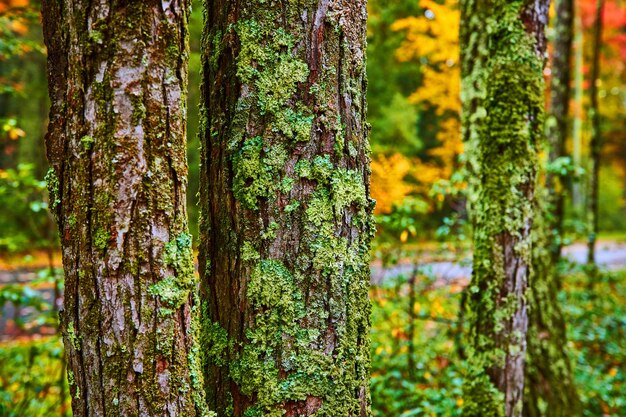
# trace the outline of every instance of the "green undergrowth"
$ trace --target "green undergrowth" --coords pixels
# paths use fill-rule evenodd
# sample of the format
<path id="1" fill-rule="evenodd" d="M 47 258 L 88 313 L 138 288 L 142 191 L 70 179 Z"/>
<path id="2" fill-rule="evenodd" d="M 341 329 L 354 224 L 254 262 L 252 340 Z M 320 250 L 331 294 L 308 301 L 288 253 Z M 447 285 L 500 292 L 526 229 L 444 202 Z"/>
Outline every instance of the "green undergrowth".
<path id="1" fill-rule="evenodd" d="M 463 345 L 458 324 L 459 305 L 462 288 L 461 282 L 441 286 L 421 275 L 416 281 L 413 303 L 406 279 L 398 279 L 382 287 L 373 287 L 370 292 L 373 306 L 371 335 L 372 363 L 371 385 L 373 417 L 448 416 L 460 416 L 462 408 L 462 387 L 467 363 L 461 358 Z M 626 271 L 602 275 L 590 291 L 586 276 L 580 273 L 566 275 L 564 282 L 564 290 L 560 296 L 566 319 L 576 378 L 584 408 L 584 417 L 617 417 L 626 415 L 626 331 Z M 61 378 L 63 349 L 57 336 L 0 343 L 0 416 L 20 417 L 69 416 L 69 395 L 65 378 Z M 413 308 L 414 326 L 412 365 L 409 369 L 410 335 L 409 308 Z M 260 292 L 259 297 L 276 297 Z"/>
<path id="2" fill-rule="evenodd" d="M 403 277 L 389 286 L 372 288 L 371 295 L 373 308 L 372 323 L 372 370 L 371 385 L 373 417 L 402 416 L 461 416 L 462 386 L 465 364 L 456 352 L 459 344 L 456 320 L 458 316 L 461 286 L 456 284 L 435 289 L 431 289 L 431 280 L 420 275 L 415 285 L 414 298 L 412 303 L 408 284 Z M 413 309 L 414 329 L 410 325 L 410 309 Z M 413 352 L 412 368 L 409 357 L 412 348 Z"/>
<path id="3" fill-rule="evenodd" d="M 6 343 L 0 343 L 0 416 L 7 417 L 45 417 L 49 416 L 62 417 L 71 416 L 69 388 L 62 365 L 63 352 L 62 341 L 56 336 L 32 340 L 13 341 Z"/>
<path id="4" fill-rule="evenodd" d="M 414 350 L 412 372 L 409 371 L 410 332 L 409 317 L 410 295 L 406 281 L 398 281 L 389 286 L 373 288 L 371 292 L 373 306 L 372 329 L 372 380 L 371 384 L 373 417 L 397 416 L 401 417 L 418 416 L 448 417 L 462 415 L 462 385 L 468 364 L 462 358 L 463 343 L 457 326 L 461 289 L 460 285 L 446 285 L 434 290 L 426 278 L 419 277 L 413 305 L 415 321 L 413 342 Z M 596 416 L 611 417 L 626 416 L 626 303 L 626 271 L 604 274 L 590 291 L 585 274 L 570 274 L 565 277 L 564 291 L 560 295 L 568 326 L 568 337 L 576 380 L 583 404 L 583 416 Z"/>

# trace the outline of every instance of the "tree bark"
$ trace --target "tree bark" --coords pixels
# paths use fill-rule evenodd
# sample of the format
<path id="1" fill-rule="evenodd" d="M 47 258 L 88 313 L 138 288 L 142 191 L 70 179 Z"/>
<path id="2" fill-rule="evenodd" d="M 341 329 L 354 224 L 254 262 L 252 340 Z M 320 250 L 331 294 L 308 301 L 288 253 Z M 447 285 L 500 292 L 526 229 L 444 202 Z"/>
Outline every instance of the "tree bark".
<path id="1" fill-rule="evenodd" d="M 68 357 L 68 371 L 74 416 L 209 416 L 203 396 L 203 383 L 196 342 L 198 301 L 185 205 L 186 179 L 185 101 L 187 72 L 187 1 L 48 1 L 43 2 L 44 35 L 48 53 L 49 94 L 51 99 L 50 122 L 46 142 L 51 169 L 47 177 L 51 194 L 50 201 L 60 231 L 65 273 L 65 300 L 61 318 L 61 328 Z"/>
<path id="2" fill-rule="evenodd" d="M 591 268 L 592 273 L 591 280 L 593 282 L 597 267 L 595 261 L 595 249 L 598 230 L 598 209 L 599 177 L 600 161 L 602 145 L 601 128 L 601 123 L 598 96 L 598 82 L 600 78 L 600 62 L 602 42 L 603 20 L 604 0 L 597 0 L 596 14 L 596 18 L 594 26 L 594 45 L 592 63 L 590 78 L 590 105 L 589 112 L 591 120 L 590 165 L 589 190 L 588 219 L 589 234 L 588 237 L 588 256 L 587 263 Z"/>
<path id="3" fill-rule="evenodd" d="M 554 257 L 553 246 L 553 236 L 548 226 L 552 223 L 547 219 L 551 215 L 543 202 L 549 200 L 546 190 L 540 190 L 536 202 L 537 208 L 532 239 L 532 270 L 530 276 L 530 288 L 527 294 L 529 309 L 529 326 L 527 338 L 527 348 L 524 404 L 523 415 L 527 417 L 574 417 L 580 415 L 581 409 L 580 398 L 577 392 L 574 379 L 571 359 L 568 354 L 565 320 L 558 299 L 561 283 Z"/>
<path id="4" fill-rule="evenodd" d="M 366 11 L 365 0 L 247 1 L 233 0 L 207 0 L 203 56 L 201 218 L 201 292 L 205 310 L 204 325 L 208 401 L 220 416 L 369 416 L 369 244 L 373 229 L 371 213 L 374 203 L 369 197 L 369 148 L 367 139 L 365 59 Z"/>
<path id="5" fill-rule="evenodd" d="M 561 252 L 565 186 L 563 177 L 547 170 L 545 188 L 538 186 L 535 219 L 533 229 L 532 271 L 530 277 L 530 289 L 528 293 L 529 315 L 529 327 L 527 339 L 526 376 L 523 414 L 527 417 L 573 417 L 580 413 L 580 403 L 574 382 L 571 361 L 568 356 L 565 323 L 558 299 L 558 293 L 561 286 L 557 268 Z M 551 114 L 547 123 L 547 131 L 549 150 L 549 163 L 553 164 L 560 158 L 565 156 L 570 96 L 574 6 L 572 0 L 561 0 L 557 2 L 551 90 Z"/>
<path id="6" fill-rule="evenodd" d="M 520 416 L 522 412 L 528 311 L 525 297 L 531 264 L 531 231 L 534 209 L 533 204 L 537 163 L 537 149 L 543 136 L 544 90 L 543 72 L 546 41 L 544 31 L 548 16 L 549 0 L 463 0 L 461 4 L 461 23 L 463 135 L 467 145 L 469 168 L 472 175 L 470 201 L 471 217 L 474 229 L 474 253 L 472 281 L 469 288 L 469 319 L 470 327 L 468 354 L 470 370 L 464 389 L 464 416 Z"/>

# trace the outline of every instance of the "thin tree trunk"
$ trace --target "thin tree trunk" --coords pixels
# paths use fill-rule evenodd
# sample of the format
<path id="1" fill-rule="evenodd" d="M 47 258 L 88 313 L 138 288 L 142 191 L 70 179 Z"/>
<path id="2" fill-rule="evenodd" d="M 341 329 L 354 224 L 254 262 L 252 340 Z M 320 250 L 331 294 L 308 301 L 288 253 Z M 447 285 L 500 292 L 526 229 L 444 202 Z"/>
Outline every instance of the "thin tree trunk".
<path id="1" fill-rule="evenodd" d="M 187 70 L 187 18 L 189 5 L 185 0 L 163 3 L 152 0 L 136 2 L 49 0 L 43 2 L 44 39 L 48 48 L 48 70 L 51 105 L 49 130 L 46 139 L 48 158 L 52 167 L 47 177 L 51 204 L 60 232 L 65 272 L 65 300 L 61 318 L 61 329 L 68 356 L 68 371 L 74 416 L 185 416 L 208 415 L 203 397 L 202 377 L 195 338 L 197 299 L 190 236 L 187 230 L 185 200 L 187 167 L 185 153 L 185 101 Z"/>
<path id="2" fill-rule="evenodd" d="M 365 61 L 366 9 L 364 0 L 282 2 L 257 0 L 207 0 L 203 56 L 204 79 L 202 104 L 201 251 L 200 262 L 205 318 L 206 381 L 209 404 L 222 416 L 369 416 L 369 241 L 373 231 L 369 193 L 369 147 L 367 142 Z"/>
<path id="3" fill-rule="evenodd" d="M 574 99 L 575 107 L 574 116 L 572 124 L 572 139 L 573 161 L 576 168 L 582 166 L 582 132 L 583 110 L 583 83 L 584 79 L 583 74 L 583 38 L 582 17 L 580 14 L 580 6 L 576 6 L 575 21 L 575 38 L 574 81 L 575 88 Z M 576 219 L 580 219 L 581 214 L 585 212 L 583 208 L 584 200 L 581 189 L 581 181 L 574 181 L 572 188 L 572 203 L 575 213 Z"/>
<path id="4" fill-rule="evenodd" d="M 464 416 L 520 416 L 522 412 L 528 315 L 525 293 L 527 289 L 531 262 L 531 231 L 534 209 L 533 203 L 537 162 L 537 149 L 543 136 L 544 90 L 543 72 L 546 41 L 544 31 L 547 22 L 549 1 L 465 0 L 461 2 L 461 26 L 463 127 L 468 150 L 469 168 L 473 176 L 470 200 L 471 217 L 474 228 L 474 253 L 472 281 L 469 290 L 469 317 L 470 331 L 468 348 L 470 371 L 464 389 Z"/>
<path id="5" fill-rule="evenodd" d="M 416 325 L 417 316 L 415 311 L 416 295 L 416 287 L 418 274 L 419 272 L 417 260 L 416 260 L 408 283 L 409 287 L 408 301 L 409 299 L 408 308 L 408 326 L 407 330 L 408 338 L 407 364 L 408 368 L 408 374 L 411 381 L 416 381 L 416 365 L 415 360 L 416 350 L 415 341 Z"/>
<path id="6" fill-rule="evenodd" d="M 549 149 L 549 163 L 553 163 L 566 155 L 565 148 L 568 135 L 569 109 L 571 94 L 571 72 L 573 33 L 573 23 L 574 13 L 573 0 L 557 0 L 556 5 L 556 11 L 555 36 L 553 52 L 551 85 L 550 114 L 547 125 L 547 134 Z M 564 178 L 549 170 L 546 176 L 546 186 L 549 197 L 547 208 L 551 211 L 550 224 L 547 225 L 554 235 L 554 239 L 552 247 L 553 259 L 555 263 L 559 261 L 562 247 L 562 230 L 564 211 L 565 183 Z"/>
<path id="7" fill-rule="evenodd" d="M 594 28 L 594 37 L 593 42 L 594 46 L 590 79 L 590 100 L 591 100 L 589 112 L 591 120 L 590 165 L 589 192 L 588 219 L 589 230 L 588 245 L 588 256 L 587 263 L 594 270 L 596 269 L 595 256 L 595 249 L 598 230 L 598 204 L 600 160 L 602 144 L 600 120 L 600 114 L 598 98 L 598 84 L 600 77 L 600 63 L 602 40 L 604 0 L 597 0 L 596 17 Z"/>

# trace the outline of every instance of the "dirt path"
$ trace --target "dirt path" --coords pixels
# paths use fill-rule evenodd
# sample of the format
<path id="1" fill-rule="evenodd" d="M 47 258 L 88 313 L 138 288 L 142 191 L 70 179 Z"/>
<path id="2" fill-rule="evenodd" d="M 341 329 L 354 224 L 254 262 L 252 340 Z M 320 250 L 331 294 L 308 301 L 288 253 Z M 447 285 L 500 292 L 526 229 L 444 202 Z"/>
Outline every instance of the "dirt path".
<path id="1" fill-rule="evenodd" d="M 469 279 L 471 276 L 471 259 L 469 255 L 465 259 L 454 262 L 450 261 L 432 262 L 425 263 L 418 266 L 418 273 L 433 277 L 439 280 L 450 281 L 460 279 Z M 615 270 L 626 269 L 626 243 L 608 242 L 599 242 L 596 252 L 596 261 L 601 268 L 607 270 Z M 393 266 L 383 268 L 380 264 L 373 264 L 371 268 L 372 272 L 371 277 L 371 281 L 372 285 L 381 285 L 401 275 L 406 276 L 410 275 L 413 271 L 415 267 L 413 263 L 407 260 Z M 563 254 L 572 262 L 578 264 L 582 264 L 586 263 L 587 257 L 587 246 L 583 243 L 577 243 L 564 248 Z"/>

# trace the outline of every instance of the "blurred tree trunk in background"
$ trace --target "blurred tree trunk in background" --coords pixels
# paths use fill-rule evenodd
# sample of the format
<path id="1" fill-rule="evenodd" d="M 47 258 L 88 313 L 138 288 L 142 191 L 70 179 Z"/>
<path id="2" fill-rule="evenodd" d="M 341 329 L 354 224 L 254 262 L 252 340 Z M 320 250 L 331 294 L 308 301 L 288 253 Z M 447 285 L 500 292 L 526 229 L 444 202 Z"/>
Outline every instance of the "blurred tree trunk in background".
<path id="1" fill-rule="evenodd" d="M 520 1 L 498 0 L 462 0 L 461 5 L 461 23 L 463 134 L 467 147 L 469 167 L 471 175 L 470 211 L 474 229 L 474 248 L 473 271 L 468 300 L 470 329 L 468 350 L 470 370 L 464 388 L 464 416 L 522 416 L 528 312 L 525 295 L 528 285 L 532 254 L 531 232 L 534 210 L 534 189 L 538 162 L 537 151 L 543 136 L 544 92 L 543 70 L 546 41 L 544 32 L 548 17 L 549 0 Z"/>
<path id="2" fill-rule="evenodd" d="M 573 163 L 576 168 L 581 167 L 582 163 L 582 131 L 583 115 L 584 111 L 583 106 L 583 84 L 584 80 L 583 73 L 583 57 L 584 53 L 583 36 L 583 28 L 581 12 L 581 8 L 579 2 L 575 2 L 575 17 L 574 30 L 575 34 L 574 39 L 575 47 L 574 70 L 574 111 L 572 125 L 572 151 Z M 574 181 L 572 187 L 572 205 L 574 212 L 574 219 L 579 221 L 582 214 L 586 212 L 583 207 L 584 201 L 582 190 L 581 181 Z"/>
<path id="3" fill-rule="evenodd" d="M 198 325 L 195 317 L 198 304 L 190 238 L 187 229 L 185 202 L 187 167 L 185 153 L 185 100 L 187 77 L 187 18 L 189 5 L 186 1 L 165 3 L 150 0 L 133 2 L 43 1 L 44 36 L 48 51 L 48 70 L 51 105 L 49 130 L 46 139 L 48 157 L 52 168 L 47 176 L 51 204 L 61 235 L 65 273 L 65 302 L 60 324 L 68 357 L 68 371 L 74 416 L 120 416 L 207 415 L 198 351 L 195 341 Z"/>
<path id="4" fill-rule="evenodd" d="M 229 0 L 207 0 L 203 63 L 201 208 L 202 212 L 200 261 L 204 322 L 208 402 L 222 416 L 369 416 L 369 244 L 373 229 L 369 191 L 369 147 L 367 138 L 365 61 L 366 11 L 365 0 L 278 2 Z"/>
<path id="5" fill-rule="evenodd" d="M 591 282 L 593 282 L 597 267 L 595 261 L 595 249 L 598 230 L 598 206 L 600 161 L 602 145 L 602 139 L 600 114 L 598 98 L 598 85 L 600 74 L 600 61 L 602 40 L 604 0 L 597 0 L 596 14 L 594 27 L 593 52 L 589 82 L 590 88 L 590 102 L 589 114 L 591 121 L 590 163 L 588 213 L 588 257 L 587 262 L 591 269 Z"/>
<path id="6" fill-rule="evenodd" d="M 556 172 L 555 168 L 561 158 L 565 156 L 565 147 L 568 131 L 571 73 L 574 9 L 572 0 L 559 0 L 556 5 L 555 35 L 552 66 L 550 117 L 547 122 L 547 130 L 549 150 L 548 166 L 545 188 L 538 184 L 535 220 L 533 227 L 533 266 L 530 277 L 530 288 L 528 292 L 529 316 L 528 343 L 524 404 L 524 417 L 572 417 L 578 415 L 580 404 L 573 378 L 572 368 L 567 352 L 567 342 L 564 319 L 558 300 L 558 293 L 561 287 L 557 269 L 562 247 L 562 228 L 564 212 L 565 176 Z"/>
<path id="7" fill-rule="evenodd" d="M 555 35 L 553 46 L 551 69 L 550 102 L 550 114 L 547 120 L 547 135 L 549 152 L 548 163 L 553 165 L 566 155 L 566 144 L 568 135 L 569 113 L 571 94 L 571 73 L 573 36 L 574 0 L 556 0 Z M 546 175 L 546 186 L 549 198 L 546 205 L 552 215 L 548 217 L 548 229 L 554 236 L 555 240 L 552 246 L 553 259 L 556 263 L 560 258 L 562 243 L 562 230 L 564 213 L 565 187 L 566 176 L 558 173 L 553 169 L 548 169 Z"/>

